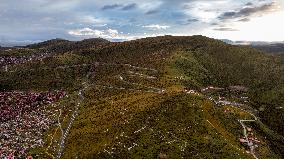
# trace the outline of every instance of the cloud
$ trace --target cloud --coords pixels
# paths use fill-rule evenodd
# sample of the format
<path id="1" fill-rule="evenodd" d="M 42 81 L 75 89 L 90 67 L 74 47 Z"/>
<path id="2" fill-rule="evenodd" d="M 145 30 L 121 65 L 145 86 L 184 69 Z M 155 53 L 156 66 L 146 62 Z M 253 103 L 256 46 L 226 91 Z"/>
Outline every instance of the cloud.
<path id="1" fill-rule="evenodd" d="M 133 37 L 144 37 L 155 33 L 188 35 L 195 34 L 200 34 L 199 32 L 206 30 L 214 32 L 213 28 L 220 30 L 231 30 L 229 29 L 221 29 L 226 27 L 239 29 L 241 31 L 248 27 L 239 28 L 240 25 L 248 25 L 254 22 L 255 19 L 262 18 L 273 14 L 266 14 L 272 12 L 277 15 L 277 11 L 271 11 L 281 5 L 281 0 L 243 0 L 239 1 L 233 0 L 145 0 L 141 1 L 129 0 L 56 0 L 7 0 L 0 3 L 0 38 L 4 37 L 9 40 L 46 40 L 54 38 L 62 38 L 72 40 L 77 40 L 94 36 L 111 37 L 109 28 L 119 30 L 118 36 L 112 35 L 115 38 L 129 39 L 128 32 Z M 225 34 L 247 37 L 248 34 L 237 35 L 238 32 L 228 32 L 222 32 L 222 36 Z M 269 31 L 272 26 L 266 27 L 262 26 L 263 30 Z M 280 21 L 275 18 L 275 26 Z M 279 34 L 275 34 L 275 38 L 280 38 Z M 215 31 L 216 33 L 221 35 L 219 31 Z"/>
<path id="2" fill-rule="evenodd" d="M 159 13 L 159 10 L 150 10 L 145 13 L 146 15 L 150 15 L 154 14 Z"/>
<path id="3" fill-rule="evenodd" d="M 237 13 L 238 12 L 227 12 L 223 13 L 223 15 L 218 18 L 222 19 L 233 18 Z"/>
<path id="4" fill-rule="evenodd" d="M 123 6 L 120 4 L 113 4 L 111 5 L 106 5 L 101 8 L 103 10 L 109 10 L 119 8 Z"/>
<path id="5" fill-rule="evenodd" d="M 220 10 L 227 10 L 227 7 L 232 7 L 228 0 L 227 1 L 217 0 L 212 1 L 204 0 L 199 1 L 193 0 L 195 1 L 189 1 L 185 3 L 182 7 L 185 14 L 189 16 L 187 17 L 192 17 L 197 18 L 200 22 L 207 23 L 211 23 L 216 20 L 219 15 Z M 226 8 L 223 6 L 227 6 Z"/>
<path id="6" fill-rule="evenodd" d="M 169 28 L 170 28 L 170 26 L 164 25 L 155 24 L 151 24 L 151 25 L 142 26 L 143 28 L 147 28 L 155 30 L 165 30 Z"/>
<path id="7" fill-rule="evenodd" d="M 189 19 L 178 21 L 178 24 L 181 25 L 186 25 L 193 24 L 198 22 L 200 21 L 196 18 L 189 18 Z"/>
<path id="8" fill-rule="evenodd" d="M 214 22 L 210 24 L 213 26 L 220 25 L 218 23 Z"/>
<path id="9" fill-rule="evenodd" d="M 223 27 L 219 27 L 221 28 L 216 28 L 212 30 L 219 31 L 240 31 L 238 30 L 233 28 Z"/>
<path id="10" fill-rule="evenodd" d="M 137 4 L 136 3 L 132 3 L 127 5 L 123 7 L 122 6 L 122 10 L 126 11 L 129 10 L 133 9 L 137 7 Z"/>
<path id="11" fill-rule="evenodd" d="M 187 22 L 192 23 L 200 21 L 199 20 L 195 18 L 191 19 L 188 19 Z"/>
<path id="12" fill-rule="evenodd" d="M 100 9 L 105 10 L 109 10 L 120 9 L 124 11 L 131 10 L 131 9 L 135 9 L 137 6 L 137 4 L 135 3 L 132 3 L 124 5 L 122 4 L 117 4 L 105 5 Z"/>
<path id="13" fill-rule="evenodd" d="M 146 37 L 150 37 L 161 36 L 165 34 L 152 33 L 154 34 L 133 34 L 127 33 L 125 34 L 121 32 L 119 34 L 119 31 L 114 29 L 100 30 L 88 28 L 84 28 L 80 29 L 71 30 L 67 33 L 70 35 L 76 37 L 80 39 L 93 38 L 103 38 L 112 41 L 126 41 L 138 39 Z"/>
<path id="14" fill-rule="evenodd" d="M 82 28 L 84 29 L 70 30 L 68 33 L 69 35 L 74 36 L 92 37 L 98 37 L 102 38 L 111 39 L 118 37 L 119 32 L 118 31 L 113 29 L 103 30 L 99 30 L 88 28 Z"/>
<path id="15" fill-rule="evenodd" d="M 220 20 L 224 20 L 237 18 L 248 17 L 257 14 L 257 15 L 261 15 L 268 12 L 273 10 L 274 9 L 276 5 L 275 2 L 270 2 L 272 3 L 267 3 L 259 6 L 251 7 L 246 7 L 241 9 L 237 11 L 232 11 L 223 13 L 222 15 L 218 17 Z"/>
<path id="16" fill-rule="evenodd" d="M 85 16 L 78 16 L 78 22 L 82 23 L 91 24 L 104 25 L 109 21 L 101 18 L 97 18 L 93 16 L 87 15 Z"/>
<path id="17" fill-rule="evenodd" d="M 112 37 L 114 37 L 118 35 L 119 34 L 117 30 L 111 29 L 109 29 L 105 32 Z"/>
<path id="18" fill-rule="evenodd" d="M 74 36 L 99 36 L 103 35 L 104 32 L 99 30 L 95 30 L 88 28 L 85 28 L 76 30 L 71 30 L 67 33 Z"/>
<path id="19" fill-rule="evenodd" d="M 251 20 L 248 18 L 244 18 L 237 21 L 241 22 L 249 22 Z"/>
<path id="20" fill-rule="evenodd" d="M 249 2 L 245 4 L 247 5 L 245 6 L 252 6 L 254 4 L 250 2 Z"/>

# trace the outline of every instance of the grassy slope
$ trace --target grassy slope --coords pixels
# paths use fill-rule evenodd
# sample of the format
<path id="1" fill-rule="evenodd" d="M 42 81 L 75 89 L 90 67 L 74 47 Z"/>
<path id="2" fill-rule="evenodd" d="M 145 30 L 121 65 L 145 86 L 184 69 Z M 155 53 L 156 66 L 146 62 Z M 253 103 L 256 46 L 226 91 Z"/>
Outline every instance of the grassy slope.
<path id="1" fill-rule="evenodd" d="M 96 157 L 107 158 L 112 157 L 139 158 L 142 156 L 146 158 L 156 158 L 161 151 L 172 158 L 179 158 L 183 157 L 188 158 L 200 157 L 211 158 L 236 158 L 240 156 L 243 158 L 250 158 L 241 148 L 238 142 L 238 138 L 241 134 L 241 130 L 237 119 L 249 116 L 238 110 L 234 110 L 234 113 L 229 115 L 223 113 L 223 108 L 216 109 L 212 104 L 202 97 L 192 96 L 177 92 L 183 86 L 191 86 L 197 88 L 201 86 L 204 78 L 208 77 L 208 71 L 189 53 L 177 52 L 171 56 L 164 66 L 160 81 L 169 91 L 163 95 L 158 95 L 144 93 L 134 94 L 125 92 L 123 93 L 117 92 L 119 95 L 107 97 L 108 93 L 103 95 L 97 94 L 89 99 L 95 99 L 103 96 L 103 99 L 98 99 L 93 102 L 86 105 L 89 109 L 84 109 L 80 116 L 80 120 L 75 124 L 74 129 L 68 141 L 65 158 L 69 158 L 78 155 L 84 158 Z M 262 155 L 271 158 L 277 157 L 269 149 L 267 145 L 263 146 Z M 175 77 L 185 76 L 185 80 L 176 80 Z M 174 79 L 170 83 L 168 79 Z"/>
<path id="2" fill-rule="evenodd" d="M 213 114 L 222 111 L 216 109 L 202 97 L 192 96 L 179 93 L 170 93 L 162 95 L 139 93 L 129 93 L 123 94 L 109 97 L 93 102 L 80 113 L 79 120 L 75 123 L 68 140 L 64 158 L 71 158 L 77 155 L 83 158 L 107 158 L 111 157 L 128 158 L 156 158 L 161 151 L 165 152 L 170 158 L 193 157 L 221 158 L 225 157 L 230 158 L 235 158 L 240 155 L 244 158 L 248 158 L 239 147 L 237 138 L 224 128 L 225 123 Z M 210 125 L 209 120 L 214 126 Z M 228 122 L 234 122 L 234 119 Z"/>
<path id="3" fill-rule="evenodd" d="M 146 158 L 156 158 L 161 151 L 172 158 L 240 158 L 250 158 L 251 156 L 244 154 L 238 142 L 238 137 L 241 133 L 241 128 L 236 119 L 247 115 L 235 109 L 232 114 L 224 114 L 223 108 L 216 108 L 203 97 L 187 95 L 180 92 L 184 86 L 195 89 L 210 85 L 226 86 L 240 84 L 255 87 L 261 86 L 262 90 L 272 89 L 280 83 L 269 84 L 273 81 L 279 81 L 282 77 L 278 75 L 282 70 L 275 64 L 274 59 L 263 55 L 251 49 L 230 46 L 218 41 L 197 36 L 195 37 L 169 37 L 151 38 L 122 43 L 114 43 L 101 48 L 84 50 L 71 56 L 69 53 L 50 58 L 41 62 L 22 65 L 20 69 L 15 67 L 17 71 L 13 73 L 1 73 L 1 85 L 11 89 L 69 89 L 73 91 L 79 88 L 83 80 L 88 80 L 91 84 L 110 85 L 135 89 L 138 86 L 120 82 L 116 75 L 124 74 L 128 71 L 133 71 L 159 77 L 154 81 L 148 81 L 135 77 L 125 79 L 128 81 L 133 82 L 146 86 L 152 86 L 166 88 L 167 92 L 161 95 L 153 93 L 99 89 L 92 87 L 86 93 L 87 98 L 80 110 L 80 114 L 73 126 L 67 140 L 64 158 L 72 158 L 76 156 L 84 158 L 97 157 L 105 158 L 114 157 L 138 158 L 142 156 Z M 154 73 L 118 66 L 79 67 L 67 69 L 54 69 L 59 65 L 70 65 L 86 63 L 96 61 L 114 63 L 127 63 L 138 66 L 158 69 L 158 73 Z M 269 145 L 263 145 L 262 157 L 273 158 L 276 156 L 269 149 Z M 254 101 L 257 106 L 264 93 L 256 89 L 251 96 L 256 97 Z M 55 134 L 54 141 L 58 140 L 59 136 L 56 127 L 48 133 Z M 48 158 L 48 154 L 38 149 L 38 153 Z M 39 68 L 28 71 L 24 69 Z M 55 153 L 50 148 L 49 153 Z M 258 137 L 264 137 L 265 133 Z M 279 95 L 280 91 L 275 93 Z"/>

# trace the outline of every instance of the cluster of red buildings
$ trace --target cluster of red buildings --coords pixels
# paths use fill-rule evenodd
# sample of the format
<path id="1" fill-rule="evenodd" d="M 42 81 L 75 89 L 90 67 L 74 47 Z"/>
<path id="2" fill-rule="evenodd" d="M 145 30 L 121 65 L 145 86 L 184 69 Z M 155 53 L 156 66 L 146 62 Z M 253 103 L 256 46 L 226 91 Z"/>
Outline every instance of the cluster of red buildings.
<path id="1" fill-rule="evenodd" d="M 20 115 L 25 112 L 35 109 L 41 105 L 48 104 L 52 103 L 65 96 L 66 94 L 65 92 L 61 91 L 57 92 L 53 92 L 35 93 L 13 92 L 0 92 L 0 122 L 1 122 L 12 119 Z"/>
<path id="2" fill-rule="evenodd" d="M 19 92 L 13 91 L 11 92 L 0 92 L 0 158 L 22 158 L 27 156 L 27 152 L 32 148 L 39 147 L 43 145 L 43 136 L 44 132 L 48 130 L 52 126 L 56 124 L 56 112 L 58 109 L 57 105 L 51 104 L 66 96 L 66 92 L 63 91 L 45 92 L 36 93 L 32 92 Z"/>

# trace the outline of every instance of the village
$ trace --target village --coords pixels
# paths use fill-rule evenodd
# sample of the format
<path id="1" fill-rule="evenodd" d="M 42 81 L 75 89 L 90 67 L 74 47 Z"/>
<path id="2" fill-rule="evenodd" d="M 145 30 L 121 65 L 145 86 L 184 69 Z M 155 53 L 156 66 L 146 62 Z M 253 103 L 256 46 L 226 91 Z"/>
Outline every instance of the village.
<path id="1" fill-rule="evenodd" d="M 67 95 L 65 91 L 43 92 L 38 93 L 30 92 L 21 92 L 13 91 L 11 92 L 0 92 L 0 139 L 0 158 L 11 157 L 22 158 L 27 156 L 27 152 L 31 149 L 37 147 L 41 147 L 43 144 L 43 135 L 50 127 L 56 123 L 55 117 L 57 109 L 52 103 L 56 102 Z"/>
<path id="2" fill-rule="evenodd" d="M 1 56 L 1 53 L 0 56 L 0 68 L 4 70 L 4 71 L 8 71 L 11 66 L 16 65 L 23 64 L 28 62 L 35 61 L 43 60 L 43 59 L 51 56 L 51 54 L 47 52 L 44 52 L 44 53 L 28 55 L 18 56 Z"/>

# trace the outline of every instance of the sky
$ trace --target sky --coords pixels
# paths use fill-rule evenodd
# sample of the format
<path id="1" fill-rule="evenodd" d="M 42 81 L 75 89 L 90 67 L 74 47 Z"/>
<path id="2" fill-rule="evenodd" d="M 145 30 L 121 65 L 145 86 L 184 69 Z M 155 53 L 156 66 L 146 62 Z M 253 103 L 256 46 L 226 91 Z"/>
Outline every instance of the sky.
<path id="1" fill-rule="evenodd" d="M 139 38 L 155 36 L 168 35 L 186 36 L 189 35 L 202 35 L 214 38 L 235 40 L 258 41 L 284 41 L 284 21 L 282 20 L 284 16 L 284 0 L 138 0 L 39 0 L 0 0 L 0 43 L 10 42 L 29 43 L 57 38 L 61 38 L 71 40 L 77 40 L 101 37 L 113 41 L 131 40 Z"/>

